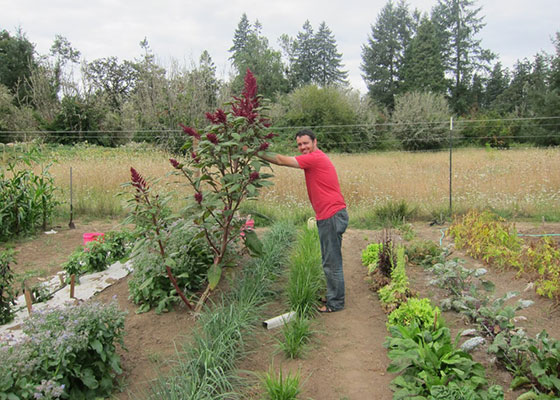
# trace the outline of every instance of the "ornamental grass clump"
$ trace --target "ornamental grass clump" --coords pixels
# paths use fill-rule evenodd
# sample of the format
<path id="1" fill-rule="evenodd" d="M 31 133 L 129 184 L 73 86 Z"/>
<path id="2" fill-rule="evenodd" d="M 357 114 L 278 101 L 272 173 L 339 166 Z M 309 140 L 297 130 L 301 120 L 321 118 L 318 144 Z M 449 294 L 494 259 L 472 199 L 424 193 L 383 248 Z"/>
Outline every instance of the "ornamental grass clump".
<path id="1" fill-rule="evenodd" d="M 119 310 L 115 303 L 108 305 L 87 302 L 82 304 L 44 311 L 35 311 L 23 325 L 24 338 L 12 345 L 0 345 L 0 398 L 6 399 L 55 398 L 88 399 L 110 396 L 113 389 L 116 376 L 121 373 L 120 358 L 117 352 L 117 345 L 123 347 L 124 323 L 126 313 Z"/>

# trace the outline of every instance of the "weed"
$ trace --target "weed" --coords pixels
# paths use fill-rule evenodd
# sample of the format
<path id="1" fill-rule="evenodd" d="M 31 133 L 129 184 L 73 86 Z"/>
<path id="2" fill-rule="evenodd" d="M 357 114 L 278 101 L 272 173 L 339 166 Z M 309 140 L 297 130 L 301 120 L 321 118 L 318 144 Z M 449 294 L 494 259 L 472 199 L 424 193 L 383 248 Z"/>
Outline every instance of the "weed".
<path id="1" fill-rule="evenodd" d="M 297 316 L 288 323 L 284 325 L 283 330 L 284 340 L 279 342 L 278 346 L 288 358 L 292 359 L 301 358 L 312 334 L 310 320 L 305 317 L 302 313 L 298 313 Z"/>
<path id="2" fill-rule="evenodd" d="M 293 375 L 289 373 L 284 377 L 281 368 L 277 375 L 271 365 L 270 370 L 262 375 L 261 380 L 267 395 L 267 400 L 292 400 L 297 398 L 301 391 L 300 386 L 300 376 L 298 372 Z"/>

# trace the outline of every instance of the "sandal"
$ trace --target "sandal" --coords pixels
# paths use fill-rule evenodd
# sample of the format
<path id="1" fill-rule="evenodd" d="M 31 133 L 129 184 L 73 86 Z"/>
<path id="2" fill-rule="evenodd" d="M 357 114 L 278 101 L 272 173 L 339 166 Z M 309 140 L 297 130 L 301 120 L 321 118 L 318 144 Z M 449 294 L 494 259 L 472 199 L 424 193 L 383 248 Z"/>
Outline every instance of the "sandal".
<path id="1" fill-rule="evenodd" d="M 326 297 L 322 296 L 324 297 L 319 297 L 318 300 L 320 303 L 325 304 L 327 303 L 327 301 Z"/>
<path id="2" fill-rule="evenodd" d="M 319 313 L 331 313 L 336 311 L 334 310 L 333 310 L 325 304 L 324 306 L 316 308 Z"/>

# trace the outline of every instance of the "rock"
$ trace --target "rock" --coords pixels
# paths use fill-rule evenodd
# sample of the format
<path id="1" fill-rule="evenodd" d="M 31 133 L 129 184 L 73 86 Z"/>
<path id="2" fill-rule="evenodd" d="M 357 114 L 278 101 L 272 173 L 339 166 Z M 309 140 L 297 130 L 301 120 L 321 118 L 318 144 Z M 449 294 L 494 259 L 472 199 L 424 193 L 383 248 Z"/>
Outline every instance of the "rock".
<path id="1" fill-rule="evenodd" d="M 479 277 L 485 275 L 487 272 L 488 271 L 484 268 L 479 268 L 474 271 L 474 275 L 475 277 Z"/>
<path id="2" fill-rule="evenodd" d="M 485 339 L 479 336 L 478 336 L 470 339 L 466 341 L 460 346 L 461 350 L 462 350 L 466 352 L 470 352 L 479 346 L 485 343 Z"/>
<path id="3" fill-rule="evenodd" d="M 527 308 L 534 304 L 534 301 L 530 300 L 519 300 L 519 302 L 518 303 L 521 308 Z"/>

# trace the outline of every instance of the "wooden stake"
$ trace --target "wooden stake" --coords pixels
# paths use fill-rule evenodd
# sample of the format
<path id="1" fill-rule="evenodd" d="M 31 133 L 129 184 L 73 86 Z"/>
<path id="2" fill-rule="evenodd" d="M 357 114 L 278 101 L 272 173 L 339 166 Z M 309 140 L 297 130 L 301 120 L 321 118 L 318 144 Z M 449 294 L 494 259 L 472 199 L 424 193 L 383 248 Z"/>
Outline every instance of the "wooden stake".
<path id="1" fill-rule="evenodd" d="M 71 275 L 70 290 L 70 298 L 74 298 L 75 279 L 75 274 L 73 274 Z"/>
<path id="2" fill-rule="evenodd" d="M 26 304 L 28 310 L 28 314 L 31 315 L 32 311 L 32 299 L 31 294 L 26 285 L 24 288 L 24 292 Z"/>

